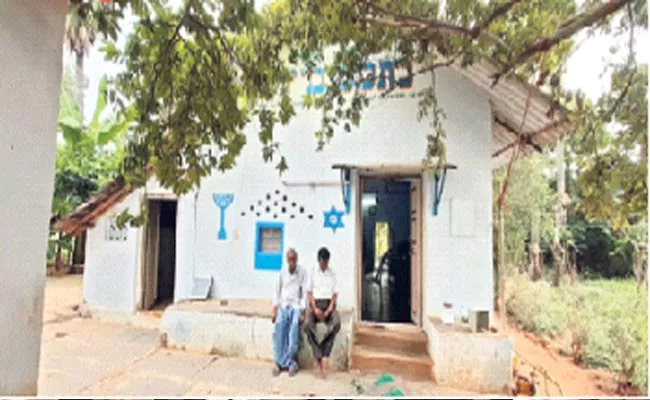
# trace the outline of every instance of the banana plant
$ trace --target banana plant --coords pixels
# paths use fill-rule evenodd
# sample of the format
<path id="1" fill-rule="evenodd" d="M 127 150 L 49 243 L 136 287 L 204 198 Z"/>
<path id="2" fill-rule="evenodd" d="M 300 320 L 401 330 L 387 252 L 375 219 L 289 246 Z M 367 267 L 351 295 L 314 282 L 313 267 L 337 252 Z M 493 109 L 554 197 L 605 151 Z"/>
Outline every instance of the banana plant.
<path id="1" fill-rule="evenodd" d="M 58 126 L 66 143 L 75 144 L 83 140 L 84 138 L 89 139 L 98 146 L 103 146 L 120 137 L 125 133 L 135 118 L 135 107 L 126 108 L 125 112 L 121 113 L 114 119 L 102 120 L 101 116 L 108 104 L 108 81 L 105 75 L 100 80 L 97 96 L 96 104 L 92 119 L 88 125 L 85 125 L 82 110 L 81 111 L 72 91 L 65 89 L 63 90 L 60 103 L 60 112 L 58 122 Z"/>

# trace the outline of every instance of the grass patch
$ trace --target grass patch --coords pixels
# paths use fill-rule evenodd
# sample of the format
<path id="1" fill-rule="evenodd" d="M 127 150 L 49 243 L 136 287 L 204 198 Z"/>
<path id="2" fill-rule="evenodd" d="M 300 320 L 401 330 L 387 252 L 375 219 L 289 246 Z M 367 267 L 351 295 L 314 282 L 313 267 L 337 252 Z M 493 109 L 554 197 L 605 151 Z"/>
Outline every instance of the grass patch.
<path id="1" fill-rule="evenodd" d="M 522 329 L 552 338 L 562 337 L 567 338 L 565 345 L 567 354 L 573 352 L 572 343 L 579 341 L 582 346 L 580 357 L 587 366 L 594 368 L 605 368 L 618 374 L 621 381 L 630 380 L 645 393 L 647 389 L 647 368 L 648 360 L 647 347 L 648 333 L 647 292 L 643 289 L 638 292 L 636 284 L 633 280 L 594 280 L 554 288 L 544 282 L 534 283 L 521 275 L 508 280 L 506 305 L 510 316 Z"/>

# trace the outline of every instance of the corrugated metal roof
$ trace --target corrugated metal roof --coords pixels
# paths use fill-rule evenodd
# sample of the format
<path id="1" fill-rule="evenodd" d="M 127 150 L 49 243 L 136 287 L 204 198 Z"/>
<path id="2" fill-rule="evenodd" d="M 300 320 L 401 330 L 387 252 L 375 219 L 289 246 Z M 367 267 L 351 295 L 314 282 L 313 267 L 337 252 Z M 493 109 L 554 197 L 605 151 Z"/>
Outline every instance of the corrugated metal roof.
<path id="1" fill-rule="evenodd" d="M 567 111 L 561 107 L 555 105 L 549 96 L 541 92 L 536 86 L 528 84 L 522 79 L 516 76 L 504 77 L 493 87 L 493 76 L 499 71 L 487 62 L 479 61 L 465 68 L 456 64 L 450 67 L 488 94 L 491 104 L 493 120 L 492 131 L 492 154 L 498 154 L 494 159 L 494 166 L 497 167 L 509 161 L 512 155 L 512 146 L 518 135 L 528 136 L 530 144 L 526 146 L 524 153 L 528 154 L 536 148 L 545 148 L 554 144 L 559 137 L 567 133 L 571 127 L 567 117 Z"/>

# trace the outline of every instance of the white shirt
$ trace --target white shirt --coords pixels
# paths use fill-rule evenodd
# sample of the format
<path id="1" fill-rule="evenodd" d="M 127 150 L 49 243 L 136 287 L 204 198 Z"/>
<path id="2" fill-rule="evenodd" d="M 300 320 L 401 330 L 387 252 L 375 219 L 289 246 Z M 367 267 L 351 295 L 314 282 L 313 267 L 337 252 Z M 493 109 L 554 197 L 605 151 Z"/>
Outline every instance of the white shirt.
<path id="1" fill-rule="evenodd" d="M 319 266 L 316 267 L 311 275 L 309 290 L 313 295 L 315 299 L 331 299 L 334 294 L 338 293 L 336 287 L 336 277 L 332 269 L 329 266 L 324 272 Z"/>
<path id="2" fill-rule="evenodd" d="M 276 290 L 273 299 L 273 305 L 281 308 L 285 308 L 289 307 L 302 310 L 306 308 L 306 292 L 308 281 L 305 270 L 298 265 L 294 273 L 290 273 L 287 266 L 283 267 L 280 273 L 276 287 Z"/>

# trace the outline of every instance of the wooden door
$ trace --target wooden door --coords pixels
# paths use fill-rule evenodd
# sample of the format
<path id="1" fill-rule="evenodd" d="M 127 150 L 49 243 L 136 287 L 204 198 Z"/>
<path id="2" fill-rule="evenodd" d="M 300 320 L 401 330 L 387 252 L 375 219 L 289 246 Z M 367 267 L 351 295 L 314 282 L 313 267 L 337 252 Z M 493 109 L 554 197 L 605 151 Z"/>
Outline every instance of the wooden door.
<path id="1" fill-rule="evenodd" d="M 148 310 L 154 306 L 157 296 L 158 255 L 159 251 L 159 231 L 160 209 L 160 202 L 156 201 L 149 201 L 148 208 L 147 234 L 146 241 L 146 251 L 144 267 L 143 292 L 143 309 Z"/>
<path id="2" fill-rule="evenodd" d="M 411 319 L 418 326 L 422 324 L 422 229 L 422 185 L 420 179 L 411 180 L 411 194 L 410 198 L 411 208 Z"/>

